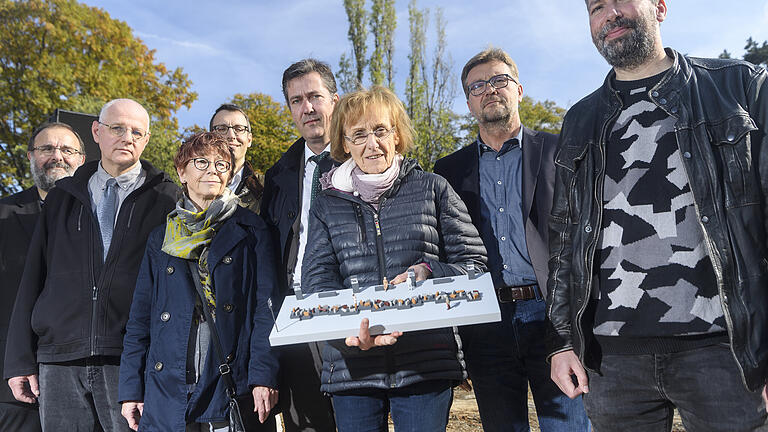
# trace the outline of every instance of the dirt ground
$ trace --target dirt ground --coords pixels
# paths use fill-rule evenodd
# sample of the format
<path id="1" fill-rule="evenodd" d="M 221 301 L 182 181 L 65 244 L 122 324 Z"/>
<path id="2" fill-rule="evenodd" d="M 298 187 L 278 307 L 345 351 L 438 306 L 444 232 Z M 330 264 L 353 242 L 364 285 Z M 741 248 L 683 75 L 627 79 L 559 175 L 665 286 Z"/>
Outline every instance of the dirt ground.
<path id="1" fill-rule="evenodd" d="M 454 399 L 450 414 L 447 432 L 482 432 L 482 428 L 473 391 L 472 392 L 459 389 L 455 389 Z M 529 422 L 532 432 L 538 432 L 540 431 L 535 411 L 535 407 L 530 392 L 529 393 L 528 403 L 529 407 Z M 672 431 L 675 432 L 685 432 L 678 416 L 676 415 Z M 394 430 L 390 424 L 390 432 Z"/>

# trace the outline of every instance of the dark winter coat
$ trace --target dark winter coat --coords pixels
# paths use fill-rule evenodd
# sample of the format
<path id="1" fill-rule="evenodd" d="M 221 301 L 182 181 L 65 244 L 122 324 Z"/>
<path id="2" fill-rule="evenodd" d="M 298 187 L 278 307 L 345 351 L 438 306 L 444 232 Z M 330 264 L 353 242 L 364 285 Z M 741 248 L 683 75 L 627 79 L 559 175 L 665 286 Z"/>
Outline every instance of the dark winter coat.
<path id="1" fill-rule="evenodd" d="M 435 278 L 466 273 L 466 263 L 470 261 L 485 271 L 486 255 L 482 241 L 471 221 L 464 204 L 443 177 L 421 171 L 414 160 L 404 160 L 398 178 L 391 189 L 382 197 L 378 211 L 357 197 L 334 189 L 326 189 L 317 198 L 310 212 L 310 234 L 303 264 L 302 285 L 307 292 L 325 291 L 350 287 L 349 278 L 356 275 L 361 286 L 380 284 L 385 275 L 389 281 L 413 264 L 428 263 Z M 446 328 L 405 333 L 395 345 L 362 351 L 355 347 L 347 347 L 342 339 L 323 344 L 323 365 L 321 390 L 331 393 L 348 390 L 378 388 L 383 389 L 400 388 L 428 380 L 449 380 L 458 382 L 465 377 L 457 337 L 452 329 Z"/>
<path id="2" fill-rule="evenodd" d="M 211 341 L 199 380 L 191 397 L 187 400 L 186 366 L 188 347 L 197 294 L 187 260 L 169 255 L 161 251 L 165 230 L 165 224 L 154 230 L 150 236 L 137 281 L 129 319 L 127 324 L 120 370 L 119 401 L 144 401 L 144 409 L 139 431 L 184 431 L 187 422 L 224 422 L 228 407 L 225 384 L 218 373 L 218 358 Z M 243 208 L 238 208 L 215 235 L 210 246 L 208 260 L 216 295 L 216 325 L 239 395 L 249 394 L 254 386 L 277 387 L 278 360 L 267 339 L 273 324 L 268 302 L 276 293 L 276 275 L 270 235 L 262 218 Z"/>
<path id="3" fill-rule="evenodd" d="M 0 369 L 2 371 L 8 326 L 23 271 L 27 253 L 37 219 L 41 211 L 40 200 L 37 188 L 33 187 L 0 200 L 0 297 L 2 301 L 0 305 Z M 7 385 L 0 385 L 0 402 L 17 402 L 10 389 Z"/>
<path id="4" fill-rule="evenodd" d="M 122 351 L 122 339 L 139 267 L 149 233 L 156 226 L 164 222 L 168 212 L 174 208 L 179 188 L 164 173 L 145 161 L 141 162 L 146 174 L 145 182 L 125 198 L 118 213 L 110 248 L 104 262 L 102 241 L 97 219 L 92 210 L 87 182 L 98 167 L 98 160 L 80 166 L 73 176 L 59 180 L 48 195 L 34 233 L 10 324 L 4 371 L 5 378 L 37 374 L 37 363 L 66 361 L 96 356 L 119 356 Z"/>

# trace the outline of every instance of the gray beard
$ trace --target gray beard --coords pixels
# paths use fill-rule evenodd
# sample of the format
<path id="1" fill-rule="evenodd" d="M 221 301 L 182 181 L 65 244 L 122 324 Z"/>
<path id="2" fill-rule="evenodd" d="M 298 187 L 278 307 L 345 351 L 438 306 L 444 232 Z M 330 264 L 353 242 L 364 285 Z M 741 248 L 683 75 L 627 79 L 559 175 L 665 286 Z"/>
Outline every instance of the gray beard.
<path id="1" fill-rule="evenodd" d="M 619 18 L 611 25 L 606 25 L 601 31 L 597 38 L 593 38 L 594 43 L 599 52 L 611 66 L 621 69 L 633 69 L 639 67 L 653 56 L 654 41 L 649 30 L 646 22 L 640 18 L 637 20 L 631 20 L 624 18 Z M 611 42 L 606 42 L 605 35 L 614 28 L 624 26 L 630 28 L 630 32 L 622 37 Z"/>
<path id="2" fill-rule="evenodd" d="M 54 186 L 56 181 L 62 178 L 73 175 L 74 168 L 62 162 L 57 165 L 65 169 L 66 174 L 62 175 L 49 175 L 48 170 L 58 164 L 48 164 L 40 169 L 37 165 L 35 160 L 32 160 L 30 164 L 30 169 L 33 180 L 37 188 L 47 192 L 51 190 Z"/>
<path id="3" fill-rule="evenodd" d="M 481 112 L 480 118 L 478 122 L 487 128 L 497 128 L 504 125 L 508 124 L 511 118 L 512 114 L 510 110 L 505 107 L 503 110 L 499 110 L 491 113 Z"/>

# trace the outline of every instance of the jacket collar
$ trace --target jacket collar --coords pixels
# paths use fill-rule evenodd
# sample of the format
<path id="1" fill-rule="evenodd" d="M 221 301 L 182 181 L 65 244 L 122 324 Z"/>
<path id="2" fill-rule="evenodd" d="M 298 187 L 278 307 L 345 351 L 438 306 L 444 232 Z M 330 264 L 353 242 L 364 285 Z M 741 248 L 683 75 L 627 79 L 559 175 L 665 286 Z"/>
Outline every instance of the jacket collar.
<path id="1" fill-rule="evenodd" d="M 679 94 L 680 90 L 689 80 L 692 74 L 692 70 L 689 62 L 683 55 L 671 48 L 664 48 L 667 55 L 673 59 L 673 64 L 667 71 L 658 84 L 649 90 L 651 99 L 657 104 L 661 105 L 673 106 L 679 104 Z M 616 101 L 621 101 L 618 92 L 612 84 L 615 78 L 615 70 L 611 69 L 607 75 L 600 90 L 600 102 L 606 105 L 612 105 Z"/>

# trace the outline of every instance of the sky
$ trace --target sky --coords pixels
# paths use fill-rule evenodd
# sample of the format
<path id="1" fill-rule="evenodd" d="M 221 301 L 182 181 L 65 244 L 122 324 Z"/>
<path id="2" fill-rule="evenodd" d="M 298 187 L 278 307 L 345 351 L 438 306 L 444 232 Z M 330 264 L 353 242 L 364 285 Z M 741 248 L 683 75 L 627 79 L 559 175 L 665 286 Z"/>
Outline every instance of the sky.
<path id="1" fill-rule="evenodd" d="M 312 57 L 328 62 L 335 72 L 341 55 L 352 50 L 346 34 L 348 26 L 342 0 L 264 0 L 215 2 L 194 0 L 84 0 L 86 4 L 104 9 L 113 18 L 126 22 L 148 47 L 156 50 L 156 58 L 170 68 L 181 67 L 191 80 L 199 96 L 190 109 L 183 108 L 177 112 L 181 128 L 194 124 L 206 125 L 214 109 L 237 93 L 264 92 L 282 103 L 281 79 L 283 70 L 296 60 Z M 586 9 L 582 0 L 510 0 L 497 2 L 456 0 L 418 0 L 418 7 L 432 11 L 442 7 L 446 24 L 447 49 L 452 60 L 456 95 L 453 109 L 461 115 L 468 112 L 458 79 L 465 61 L 488 46 L 499 47 L 508 52 L 518 65 L 524 93 L 536 100 L 552 100 L 566 109 L 602 84 L 609 67 L 595 49 L 589 33 Z M 726 49 L 735 57 L 741 58 L 747 37 L 761 42 L 768 39 L 768 0 L 667 0 L 668 13 L 661 30 L 664 45 L 693 56 L 715 57 Z M 396 0 L 397 26 L 395 37 L 395 91 L 402 96 L 408 69 L 408 0 Z M 427 28 L 427 51 L 431 57 L 434 26 Z"/>

